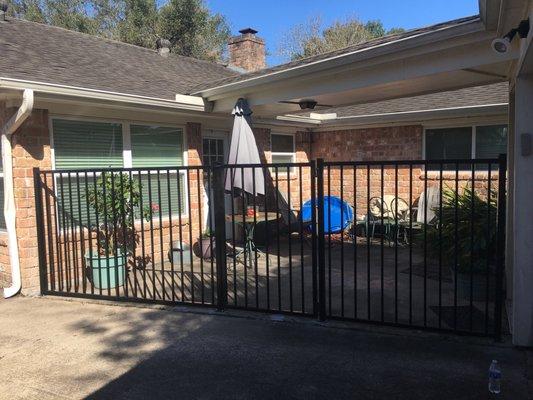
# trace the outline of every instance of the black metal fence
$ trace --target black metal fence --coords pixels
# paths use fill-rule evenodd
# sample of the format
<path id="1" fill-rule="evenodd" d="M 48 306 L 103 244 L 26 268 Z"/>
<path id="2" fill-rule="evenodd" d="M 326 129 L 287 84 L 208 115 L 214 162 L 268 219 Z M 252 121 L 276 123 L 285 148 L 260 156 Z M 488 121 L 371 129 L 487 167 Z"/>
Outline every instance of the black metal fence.
<path id="1" fill-rule="evenodd" d="M 175 304 L 189 304 L 311 316 L 321 319 L 341 319 L 502 337 L 502 318 L 506 167 L 503 155 L 500 159 L 428 161 L 340 162 L 313 161 L 306 163 L 46 171 L 34 170 L 42 294 Z M 265 195 L 255 196 L 235 188 L 227 192 L 235 176 L 251 170 L 260 171 L 265 180 Z"/>

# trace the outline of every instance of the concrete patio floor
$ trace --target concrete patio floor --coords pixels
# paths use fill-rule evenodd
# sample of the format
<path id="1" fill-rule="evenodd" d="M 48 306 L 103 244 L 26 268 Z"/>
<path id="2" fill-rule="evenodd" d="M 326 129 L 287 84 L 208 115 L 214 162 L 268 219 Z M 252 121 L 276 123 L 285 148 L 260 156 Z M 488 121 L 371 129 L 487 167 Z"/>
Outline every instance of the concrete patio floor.
<path id="1" fill-rule="evenodd" d="M 221 315 L 202 309 L 139 307 L 65 300 L 53 298 L 18 298 L 0 301 L 0 399 L 7 399 L 214 399 L 333 399 L 487 399 L 487 372 L 491 359 L 499 359 L 503 371 L 502 394 L 499 398 L 521 400 L 532 394 L 532 353 L 503 344 L 495 344 L 489 339 L 463 338 L 405 330 L 370 327 L 366 325 L 331 323 L 321 325 L 309 319 L 290 318 L 276 323 L 269 316 L 228 312 Z"/>

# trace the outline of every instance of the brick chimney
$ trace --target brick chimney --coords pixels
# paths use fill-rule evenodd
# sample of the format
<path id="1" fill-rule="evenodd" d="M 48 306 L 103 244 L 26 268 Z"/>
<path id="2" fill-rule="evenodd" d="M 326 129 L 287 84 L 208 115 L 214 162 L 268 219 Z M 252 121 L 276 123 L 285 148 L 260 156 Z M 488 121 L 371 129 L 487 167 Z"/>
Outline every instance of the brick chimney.
<path id="1" fill-rule="evenodd" d="M 257 31 L 251 28 L 247 28 L 239 31 L 240 35 L 232 37 L 228 44 L 230 60 L 229 62 L 229 66 L 249 72 L 257 71 L 266 67 L 266 61 L 265 44 L 264 40 L 256 36 Z"/>

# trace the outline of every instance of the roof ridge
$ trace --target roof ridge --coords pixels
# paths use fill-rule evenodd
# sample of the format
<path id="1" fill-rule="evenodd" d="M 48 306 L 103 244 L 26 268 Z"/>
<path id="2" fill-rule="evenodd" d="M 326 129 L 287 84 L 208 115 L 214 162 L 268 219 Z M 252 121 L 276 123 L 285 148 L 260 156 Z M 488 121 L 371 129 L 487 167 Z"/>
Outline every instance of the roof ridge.
<path id="1" fill-rule="evenodd" d="M 473 15 L 459 18 L 434 24 L 430 24 L 423 26 L 406 30 L 403 32 L 389 34 L 373 38 L 369 40 L 354 44 L 338 48 L 314 55 L 305 57 L 300 59 L 292 60 L 286 63 L 280 65 L 288 64 L 295 61 L 300 62 L 304 62 L 317 56 L 324 56 L 338 52 L 342 52 L 343 50 L 347 50 L 358 46 L 371 44 L 374 42 L 379 42 L 386 38 L 400 37 L 407 36 L 417 31 L 423 31 L 429 28 L 437 29 L 442 26 L 446 26 L 452 24 L 456 24 L 474 20 L 479 17 L 478 13 L 477 15 Z"/>
<path id="2" fill-rule="evenodd" d="M 29 24 L 40 25 L 51 29 L 55 29 L 68 32 L 76 35 L 80 35 L 89 38 L 93 40 L 101 40 L 113 44 L 127 46 L 144 51 L 151 52 L 149 53 L 157 54 L 157 50 L 133 44 L 110 38 L 96 34 L 96 35 L 91 34 L 83 32 L 77 31 L 62 27 L 41 22 L 31 21 L 24 19 L 13 17 L 9 17 L 8 20 L 14 20 Z M 200 59 L 171 52 L 170 55 L 175 58 L 179 58 L 184 59 L 190 61 L 202 63 L 225 68 L 225 66 L 219 63 Z"/>

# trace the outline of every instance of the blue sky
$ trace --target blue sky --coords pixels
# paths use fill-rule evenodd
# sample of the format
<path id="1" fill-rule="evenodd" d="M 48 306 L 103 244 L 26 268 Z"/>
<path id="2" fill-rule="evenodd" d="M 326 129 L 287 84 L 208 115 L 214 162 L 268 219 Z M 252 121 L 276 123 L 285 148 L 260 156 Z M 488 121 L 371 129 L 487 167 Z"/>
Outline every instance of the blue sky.
<path id="1" fill-rule="evenodd" d="M 267 61 L 270 66 L 285 61 L 275 54 L 283 34 L 296 24 L 303 23 L 313 16 L 320 15 L 324 24 L 328 25 L 338 19 L 342 20 L 349 16 L 356 16 L 363 21 L 380 19 L 388 30 L 392 27 L 415 28 L 478 13 L 478 0 L 472 0 L 327 0 L 266 0 L 261 1 L 253 0 L 206 0 L 207 4 L 212 11 L 225 15 L 234 34 L 241 28 L 250 27 L 255 28 L 266 41 L 269 54 Z"/>

